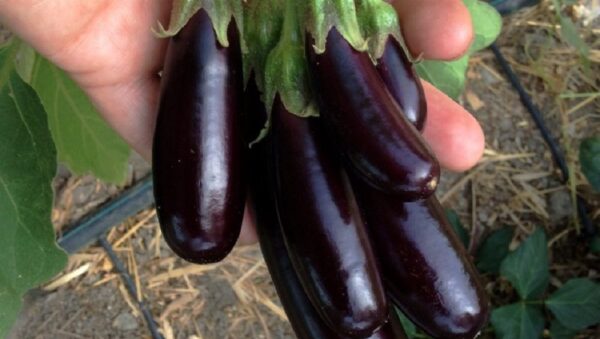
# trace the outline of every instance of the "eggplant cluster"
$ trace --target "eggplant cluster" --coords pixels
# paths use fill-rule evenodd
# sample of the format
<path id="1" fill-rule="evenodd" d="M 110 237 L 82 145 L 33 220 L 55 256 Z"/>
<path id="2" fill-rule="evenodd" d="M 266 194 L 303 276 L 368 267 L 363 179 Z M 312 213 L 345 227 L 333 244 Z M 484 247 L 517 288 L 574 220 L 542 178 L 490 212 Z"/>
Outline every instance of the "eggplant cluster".
<path id="1" fill-rule="evenodd" d="M 276 95 L 269 118 L 256 83 L 252 79 L 244 86 L 238 31 L 233 20 L 228 29 L 229 47 L 222 46 L 215 35 L 210 17 L 201 8 L 170 42 L 163 72 L 160 101 L 153 148 L 153 166 L 156 207 L 162 232 L 169 246 L 182 258 L 199 264 L 220 261 L 230 252 L 239 235 L 247 194 L 250 212 L 254 215 L 261 248 L 277 291 L 294 330 L 299 338 L 406 338 L 392 304 L 427 333 L 436 338 L 474 338 L 488 317 L 488 302 L 465 250 L 452 232 L 439 203 L 433 194 L 439 179 L 440 166 L 419 133 L 425 122 L 426 107 L 422 88 L 409 60 L 398 43 L 390 37 L 382 57 L 375 63 L 366 53 L 355 50 L 334 27 L 329 31 L 325 51 L 318 54 L 313 48 L 310 34 L 306 35 L 306 53 L 312 85 L 318 95 L 320 116 L 303 118 L 291 113 Z M 266 122 L 271 125 L 268 135 L 250 148 L 248 144 Z"/>

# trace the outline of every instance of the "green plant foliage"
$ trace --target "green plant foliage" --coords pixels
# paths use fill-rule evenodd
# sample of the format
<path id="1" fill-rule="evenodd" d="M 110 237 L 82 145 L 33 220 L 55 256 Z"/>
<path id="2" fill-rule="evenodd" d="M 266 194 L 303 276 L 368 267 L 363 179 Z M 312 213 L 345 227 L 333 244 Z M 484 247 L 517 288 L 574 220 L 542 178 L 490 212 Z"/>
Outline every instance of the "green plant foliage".
<path id="1" fill-rule="evenodd" d="M 570 339 L 574 337 L 576 333 L 576 331 L 568 328 L 563 325 L 559 322 L 559 321 L 555 320 L 551 322 L 550 331 L 550 335 L 551 339 Z"/>
<path id="2" fill-rule="evenodd" d="M 522 299 L 528 299 L 537 297 L 543 293 L 546 288 L 549 281 L 549 268 L 546 238 L 544 231 L 539 228 L 520 245 L 518 249 L 508 254 L 501 264 L 500 271 L 501 275 L 508 279 L 518 292 Z"/>
<path id="3" fill-rule="evenodd" d="M 469 51 L 465 56 L 453 61 L 424 61 L 416 65 L 417 73 L 424 79 L 430 82 L 445 93 L 451 98 L 456 99 L 463 92 L 465 81 L 465 75 L 468 65 L 469 56 L 473 53 L 478 51 L 488 46 L 496 39 L 500 32 L 502 23 L 499 13 L 491 6 L 484 2 L 476 0 L 463 0 L 471 15 L 475 37 Z"/>
<path id="4" fill-rule="evenodd" d="M 225 46 L 229 46 L 227 31 L 232 18 L 235 19 L 238 29 L 242 30 L 244 26 L 243 22 L 242 7 L 242 1 L 238 0 L 221 0 L 217 1 L 207 0 L 174 0 L 168 30 L 160 23 L 156 34 L 161 37 L 169 37 L 177 34 L 198 10 L 204 9 L 212 21 L 218 39 L 221 45 Z M 242 40 L 242 49 L 245 49 L 245 45 Z M 243 36 L 243 30 L 241 35 Z"/>
<path id="5" fill-rule="evenodd" d="M 578 30 L 573 22 L 568 17 L 561 15 L 560 17 L 561 33 L 561 37 L 568 43 L 577 49 L 580 54 L 586 58 L 589 54 L 589 47 L 583 40 L 580 36 Z"/>
<path id="6" fill-rule="evenodd" d="M 417 335 L 417 330 L 416 326 L 411 320 L 406 317 L 402 311 L 397 308 L 394 307 L 405 333 L 407 337 L 411 339 L 416 337 Z"/>
<path id="7" fill-rule="evenodd" d="M 590 251 L 593 253 L 600 253 L 600 236 L 597 235 L 591 240 L 590 245 Z"/>
<path id="8" fill-rule="evenodd" d="M 491 321 L 498 339 L 531 339 L 540 338 L 544 327 L 544 318 L 542 312 L 539 307 L 528 305 L 522 302 L 505 306 L 492 310 Z"/>
<path id="9" fill-rule="evenodd" d="M 560 35 L 563 40 L 572 46 L 576 48 L 580 55 L 587 58 L 589 54 L 589 47 L 581 37 L 580 37 L 578 29 L 570 18 L 561 12 L 563 5 L 571 5 L 575 2 L 571 0 L 553 0 L 554 8 L 556 15 L 557 19 L 560 24 Z"/>
<path id="10" fill-rule="evenodd" d="M 558 290 L 551 295 L 545 302 L 546 305 L 561 324 L 570 329 L 576 330 L 580 330 L 600 322 L 600 285 L 588 279 L 582 278 L 577 279 L 572 279 L 568 281 Z"/>
<path id="11" fill-rule="evenodd" d="M 35 60 L 32 72 L 31 85 L 37 91 L 48 114 L 49 125 L 58 153 L 59 160 L 67 164 L 72 171 L 77 174 L 83 174 L 90 172 L 102 180 L 115 183 L 122 183 L 126 177 L 129 154 L 129 148 L 125 143 L 106 123 L 100 116 L 87 96 L 68 75 L 46 60 L 39 56 Z"/>
<path id="12" fill-rule="evenodd" d="M 447 95 L 456 100 L 464 90 L 465 82 L 465 75 L 468 65 L 469 56 L 467 55 L 453 61 L 441 61 L 425 60 L 415 65 L 417 71 L 420 77 L 428 81 Z"/>
<path id="13" fill-rule="evenodd" d="M 596 136 L 594 137 L 586 138 L 581 142 L 579 152 L 579 158 L 582 172 L 586 177 L 592 187 L 598 192 L 600 192 L 600 136 Z"/>
<path id="14" fill-rule="evenodd" d="M 455 233 L 459 238 L 464 247 L 468 248 L 470 237 L 467 231 L 462 224 L 458 215 L 453 209 L 445 209 L 446 216 Z"/>
<path id="15" fill-rule="evenodd" d="M 470 48 L 470 52 L 475 52 L 483 49 L 490 45 L 497 37 L 500 33 L 502 25 L 502 19 L 500 15 L 492 6 L 485 2 L 473 0 L 464 0 L 464 2 L 471 14 L 472 23 L 474 31 L 474 40 Z"/>
<path id="16" fill-rule="evenodd" d="M 53 194 L 51 183 L 56 171 L 56 153 L 48 127 L 45 112 L 36 93 L 19 76 L 13 68 L 0 90 L 0 167 L 0 257 L 2 261 L 0 268 L 0 337 L 4 337 L 15 319 L 21 306 L 21 297 L 28 289 L 49 279 L 63 268 L 66 263 L 66 255 L 56 246 L 52 224 L 50 222 Z M 0 58 L 0 64 L 4 66 L 14 61 Z"/>
<path id="17" fill-rule="evenodd" d="M 513 234 L 513 230 L 508 227 L 503 227 L 503 228 L 493 231 L 484 241 L 477 251 L 476 260 L 476 266 L 481 272 L 488 273 L 498 273 L 500 268 L 500 264 L 509 252 L 509 247 Z"/>

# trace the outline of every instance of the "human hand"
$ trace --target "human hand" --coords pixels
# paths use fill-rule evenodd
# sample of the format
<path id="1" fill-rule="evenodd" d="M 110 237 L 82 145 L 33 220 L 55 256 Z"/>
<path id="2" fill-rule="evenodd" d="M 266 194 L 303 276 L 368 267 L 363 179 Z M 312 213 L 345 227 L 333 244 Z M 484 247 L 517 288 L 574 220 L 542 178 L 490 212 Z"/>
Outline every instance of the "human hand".
<path id="1" fill-rule="evenodd" d="M 5 0 L 0 2 L 0 21 L 54 63 L 69 73 L 90 97 L 108 123 L 138 152 L 147 159 L 151 159 L 151 149 L 159 88 L 159 74 L 166 50 L 166 39 L 156 39 L 151 30 L 159 22 L 167 22 L 171 5 L 170 1 L 142 0 L 114 1 L 106 0 L 85 1 L 64 0 Z M 461 0 L 394 0 L 393 4 L 398 11 L 407 44 L 413 55 L 422 55 L 425 59 L 455 59 L 467 50 L 473 36 L 470 17 Z M 428 117 L 423 134 L 443 167 L 457 171 L 465 170 L 473 166 L 481 156 L 484 145 L 483 133 L 477 121 L 465 110 L 430 84 L 424 83 L 428 109 Z M 247 213 L 239 243 L 248 243 L 256 240 L 251 219 Z"/>

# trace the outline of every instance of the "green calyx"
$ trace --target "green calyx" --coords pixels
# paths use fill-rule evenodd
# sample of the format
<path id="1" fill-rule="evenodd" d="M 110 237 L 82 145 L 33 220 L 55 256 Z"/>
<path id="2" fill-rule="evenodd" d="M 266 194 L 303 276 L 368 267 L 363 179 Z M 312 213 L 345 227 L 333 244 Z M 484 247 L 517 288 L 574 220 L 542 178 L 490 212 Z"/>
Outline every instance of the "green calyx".
<path id="1" fill-rule="evenodd" d="M 253 77 L 262 95 L 262 99 L 270 116 L 273 101 L 278 96 L 288 111 L 301 117 L 318 116 L 319 113 L 314 94 L 311 89 L 305 50 L 306 33 L 315 44 L 308 48 L 314 48 L 317 53 L 325 52 L 326 40 L 330 30 L 334 28 L 357 50 L 368 52 L 374 61 L 382 55 L 386 42 L 390 35 L 402 42 L 397 16 L 393 7 L 383 0 L 309 0 L 305 1 L 291 0 L 175 0 L 168 30 L 159 25 L 158 35 L 164 37 L 175 35 L 199 9 L 204 9 L 211 19 L 219 42 L 224 46 L 228 46 L 227 28 L 233 17 L 241 34 L 245 81 Z M 270 123 L 270 118 L 257 140 L 258 141 L 267 133 Z"/>
<path id="2" fill-rule="evenodd" d="M 159 37 L 171 37 L 178 33 L 194 14 L 201 9 L 204 9 L 212 21 L 218 41 L 223 46 L 229 46 L 227 34 L 228 27 L 233 17 L 241 34 L 243 37 L 243 17 L 242 2 L 239 0 L 175 0 L 172 8 L 169 26 L 166 30 L 161 23 L 158 23 L 158 29 L 156 33 Z M 241 49 L 245 52 L 246 46 L 243 40 Z"/>
<path id="3" fill-rule="evenodd" d="M 367 48 L 367 43 L 360 29 L 354 0 L 310 0 L 306 6 L 306 14 L 305 23 L 307 31 L 315 41 L 314 46 L 316 52 L 320 54 L 325 51 L 326 39 L 330 30 L 335 27 L 346 40 L 358 51 L 365 51 Z M 382 0 L 374 0 L 380 2 Z"/>
<path id="4" fill-rule="evenodd" d="M 399 22 L 396 11 L 391 5 L 386 2 L 378 0 L 361 0 L 357 2 L 357 15 L 362 34 L 366 37 L 369 55 L 375 61 L 382 56 L 387 42 L 391 35 L 394 38 L 404 47 L 404 42 L 401 35 Z"/>

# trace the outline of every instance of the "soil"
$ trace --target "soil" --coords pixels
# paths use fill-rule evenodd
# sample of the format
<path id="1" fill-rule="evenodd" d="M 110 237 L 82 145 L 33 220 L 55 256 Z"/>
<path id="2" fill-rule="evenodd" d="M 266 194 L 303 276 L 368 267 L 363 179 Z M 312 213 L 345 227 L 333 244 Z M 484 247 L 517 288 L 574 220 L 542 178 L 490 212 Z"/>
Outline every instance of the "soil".
<path id="1" fill-rule="evenodd" d="M 516 230 L 512 248 L 537 227 L 543 227 L 551 241 L 551 291 L 573 277 L 599 278 L 600 257 L 587 253 L 584 240 L 577 235 L 571 190 L 561 182 L 559 173 L 543 140 L 516 93 L 502 75 L 489 50 L 474 56 L 470 64 L 467 87 L 461 101 L 480 121 L 486 133 L 486 154 L 481 163 L 467 173 L 444 173 L 438 196 L 446 206 L 455 209 L 474 238 L 469 248 L 475 249 L 483 234 L 508 225 Z M 116 227 L 109 235 L 109 240 L 134 277 L 146 303 L 165 338 L 293 338 L 257 246 L 238 248 L 222 263 L 201 270 L 177 258 L 164 243 L 160 236 L 154 210 L 148 210 Z M 582 93 L 598 91 L 599 63 L 592 63 L 584 75 L 576 52 L 561 43 L 542 26 L 529 24 L 551 12 L 538 8 L 524 11 L 511 18 L 498 42 L 544 115 L 552 132 L 562 145 L 578 183 L 585 186 L 585 180 L 578 169 L 577 150 L 580 140 L 600 132 L 600 100 L 596 99 L 571 112 L 583 99 L 558 99 L 561 93 Z M 84 267 L 83 273 L 50 290 L 41 288 L 28 293 L 21 316 L 10 338 L 150 338 L 149 332 L 143 318 L 125 291 L 124 286 L 100 247 L 94 246 L 70 257 L 69 265 L 59 277 Z M 119 191 L 120 187 L 103 184 L 88 176 L 74 177 L 63 169 L 56 180 L 57 195 L 54 220 L 58 230 L 74 221 Z M 483 276 L 495 306 L 515 301 L 515 293 L 503 278 Z M 129 184 L 150 170 L 138 157 L 133 157 Z M 592 329 L 582 334 L 581 338 L 600 338 L 600 330 Z M 597 225 L 599 212 L 596 206 L 590 212 Z M 124 239 L 124 235 L 132 228 L 137 229 L 131 237 Z M 183 272 L 171 278 L 165 275 L 169 273 Z M 482 337 L 494 337 L 488 329 Z M 597 39 L 591 43 L 597 48 Z"/>

